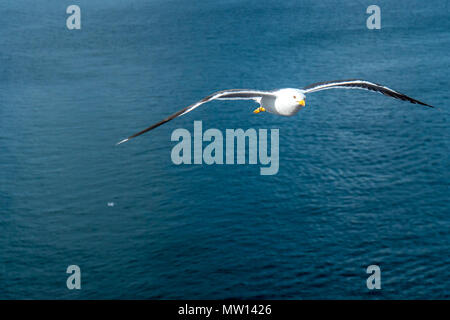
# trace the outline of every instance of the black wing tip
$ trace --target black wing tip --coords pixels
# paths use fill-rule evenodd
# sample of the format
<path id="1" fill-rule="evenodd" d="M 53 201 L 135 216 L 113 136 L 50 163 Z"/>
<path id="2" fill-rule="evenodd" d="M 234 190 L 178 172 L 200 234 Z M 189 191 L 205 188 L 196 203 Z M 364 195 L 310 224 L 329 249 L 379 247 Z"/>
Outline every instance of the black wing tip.
<path id="1" fill-rule="evenodd" d="M 124 139 L 115 144 L 117 146 L 130 140 L 128 139 L 130 138 L 125 138 L 127 139 Z"/>
<path id="2" fill-rule="evenodd" d="M 187 107 L 168 117 L 167 118 L 160 121 L 141 131 L 130 136 L 129 137 L 118 142 L 116 145 L 119 145 L 128 141 L 147 132 L 152 130 L 173 119 L 179 116 L 190 107 Z"/>
<path id="3" fill-rule="evenodd" d="M 424 106 L 438 110 L 440 109 L 433 106 L 423 102 L 416 100 L 413 101 L 410 101 L 416 104 L 422 105 Z"/>

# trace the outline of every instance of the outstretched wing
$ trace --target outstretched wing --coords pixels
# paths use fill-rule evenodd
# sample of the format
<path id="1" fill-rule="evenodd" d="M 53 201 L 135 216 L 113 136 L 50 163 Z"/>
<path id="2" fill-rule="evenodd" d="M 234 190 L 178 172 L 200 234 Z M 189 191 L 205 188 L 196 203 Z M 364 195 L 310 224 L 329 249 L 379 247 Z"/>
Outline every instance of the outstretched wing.
<path id="1" fill-rule="evenodd" d="M 129 137 L 118 142 L 117 145 L 126 142 L 131 139 L 154 129 L 165 123 L 170 121 L 191 111 L 204 104 L 213 100 L 256 100 L 258 103 L 263 96 L 274 96 L 273 92 L 267 91 L 263 91 L 243 89 L 230 89 L 216 92 L 189 106 L 184 108 L 164 119 L 139 132 L 134 134 Z"/>
<path id="2" fill-rule="evenodd" d="M 338 80 L 322 82 L 315 83 L 303 88 L 305 94 L 323 90 L 331 89 L 335 88 L 354 89 L 361 89 L 375 91 L 387 96 L 397 99 L 408 101 L 415 104 L 419 104 L 433 108 L 433 106 L 422 102 L 412 98 L 406 95 L 384 86 L 378 84 L 372 83 L 368 81 L 355 79 L 350 79 L 348 80 Z"/>

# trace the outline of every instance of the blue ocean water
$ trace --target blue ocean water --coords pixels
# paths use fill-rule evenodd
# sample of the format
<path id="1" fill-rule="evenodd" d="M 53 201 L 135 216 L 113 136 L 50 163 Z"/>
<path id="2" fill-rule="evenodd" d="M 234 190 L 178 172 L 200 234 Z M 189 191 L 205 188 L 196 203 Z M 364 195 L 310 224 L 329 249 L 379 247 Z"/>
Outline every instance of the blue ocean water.
<path id="1" fill-rule="evenodd" d="M 381 30 L 366 29 L 366 9 L 374 1 L 193 1 L 95 0 L 30 2 L 21 0 L 0 2 L 0 299 L 209 298 L 346 299 L 450 299 L 449 111 L 450 14 L 448 1 L 375 1 L 381 8 Z M 261 176 L 256 165 L 173 165 L 170 136 L 175 128 L 193 129 L 193 120 L 203 120 L 203 128 L 279 129 L 280 167 L 277 175 Z M 308 95 L 306 108 L 290 119 L 267 114 L 253 115 L 254 103 L 221 101 L 210 104 L 117 148 L 114 143 L 217 90 L 229 88 L 268 89 L 305 86 L 319 80 L 361 78 L 381 83 L 441 108 L 437 111 L 360 90 L 331 90 Z M 366 288 L 366 267 L 373 264 L 381 267 L 382 290 L 371 291 Z M 81 7 L 82 30 L 66 29 L 66 8 L 73 3 Z M 66 268 L 73 263 L 81 267 L 82 290 L 68 290 Z"/>

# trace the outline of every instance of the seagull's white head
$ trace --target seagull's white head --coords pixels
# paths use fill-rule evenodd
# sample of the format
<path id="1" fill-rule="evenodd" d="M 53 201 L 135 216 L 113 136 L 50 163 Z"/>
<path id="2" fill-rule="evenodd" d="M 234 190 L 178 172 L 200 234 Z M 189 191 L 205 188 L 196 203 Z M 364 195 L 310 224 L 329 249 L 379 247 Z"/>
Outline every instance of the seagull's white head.
<path id="1" fill-rule="evenodd" d="M 277 100 L 279 99 L 282 104 L 287 106 L 299 108 L 297 107 L 304 107 L 305 105 L 305 96 L 302 90 L 298 89 L 288 88 L 286 89 L 282 89 L 277 92 Z"/>

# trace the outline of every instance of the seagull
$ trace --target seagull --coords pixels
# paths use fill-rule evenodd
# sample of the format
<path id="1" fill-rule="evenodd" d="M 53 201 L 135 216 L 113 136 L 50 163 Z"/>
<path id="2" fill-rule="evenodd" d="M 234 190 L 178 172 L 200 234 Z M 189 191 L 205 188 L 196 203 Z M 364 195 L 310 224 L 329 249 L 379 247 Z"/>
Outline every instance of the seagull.
<path id="1" fill-rule="evenodd" d="M 131 139 L 154 129 L 169 121 L 188 113 L 202 105 L 213 100 L 253 100 L 260 105 L 252 112 L 256 113 L 265 112 L 283 116 L 292 116 L 298 113 L 305 105 L 306 94 L 324 90 L 339 88 L 348 89 L 360 89 L 374 91 L 393 98 L 408 101 L 414 104 L 418 104 L 433 108 L 431 105 L 424 103 L 399 92 L 384 86 L 364 80 L 354 79 L 336 80 L 315 83 L 307 86 L 302 89 L 287 88 L 268 91 L 243 89 L 232 89 L 219 91 L 207 96 L 201 100 L 184 108 L 164 119 L 139 132 L 136 133 L 118 142 L 117 145 L 127 142 Z"/>

